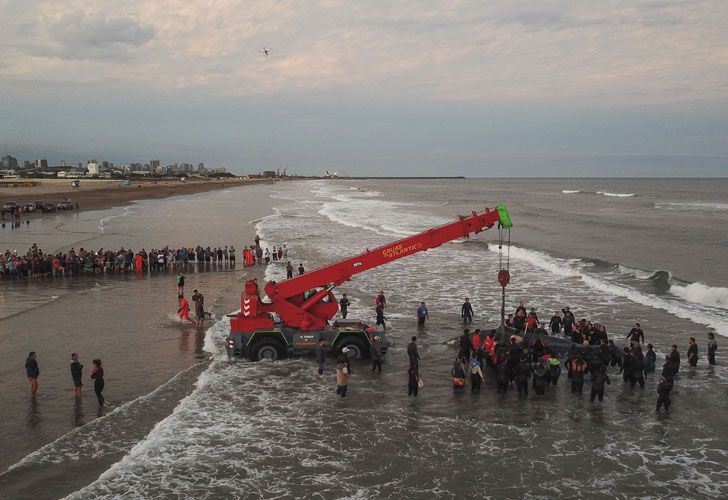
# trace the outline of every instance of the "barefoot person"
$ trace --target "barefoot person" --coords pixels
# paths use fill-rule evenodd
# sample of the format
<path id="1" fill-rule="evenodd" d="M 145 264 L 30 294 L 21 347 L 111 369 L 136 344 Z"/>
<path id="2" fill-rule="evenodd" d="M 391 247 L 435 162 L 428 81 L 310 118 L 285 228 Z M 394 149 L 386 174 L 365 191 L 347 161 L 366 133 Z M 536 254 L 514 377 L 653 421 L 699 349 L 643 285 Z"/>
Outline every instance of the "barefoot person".
<path id="1" fill-rule="evenodd" d="M 92 360 L 93 366 L 91 373 L 91 377 L 94 381 L 94 391 L 97 397 L 100 406 L 104 406 L 105 400 L 102 394 L 105 385 L 104 378 L 104 371 L 102 367 L 102 363 L 100 359 L 96 359 Z"/>
<path id="2" fill-rule="evenodd" d="M 178 311 L 180 319 L 185 319 L 192 323 L 196 322 L 189 317 L 190 308 L 189 304 L 187 300 L 181 293 L 178 297 L 179 301 L 179 307 Z"/>
<path id="3" fill-rule="evenodd" d="M 34 395 L 36 394 L 38 387 L 39 367 L 38 363 L 36 359 L 36 353 L 33 351 L 28 354 L 25 365 L 26 371 L 26 375 L 31 387 L 31 394 Z"/>
<path id="4" fill-rule="evenodd" d="M 77 398 L 81 398 L 82 381 L 82 377 L 83 365 L 78 361 L 78 357 L 77 353 L 72 353 L 71 358 L 71 362 L 70 369 L 72 378 L 74 385 L 74 393 Z"/>

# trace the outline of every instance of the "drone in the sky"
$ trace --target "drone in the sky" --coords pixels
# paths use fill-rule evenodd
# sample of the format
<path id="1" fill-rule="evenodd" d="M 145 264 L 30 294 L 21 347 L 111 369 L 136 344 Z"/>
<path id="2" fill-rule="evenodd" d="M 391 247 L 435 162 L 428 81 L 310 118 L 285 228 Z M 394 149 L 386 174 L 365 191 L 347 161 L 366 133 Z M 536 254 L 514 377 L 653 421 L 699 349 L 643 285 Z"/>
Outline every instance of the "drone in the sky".
<path id="1" fill-rule="evenodd" d="M 260 54 L 264 56 L 264 57 L 268 57 L 270 50 L 268 47 L 261 47 L 263 48 L 259 50 Z"/>

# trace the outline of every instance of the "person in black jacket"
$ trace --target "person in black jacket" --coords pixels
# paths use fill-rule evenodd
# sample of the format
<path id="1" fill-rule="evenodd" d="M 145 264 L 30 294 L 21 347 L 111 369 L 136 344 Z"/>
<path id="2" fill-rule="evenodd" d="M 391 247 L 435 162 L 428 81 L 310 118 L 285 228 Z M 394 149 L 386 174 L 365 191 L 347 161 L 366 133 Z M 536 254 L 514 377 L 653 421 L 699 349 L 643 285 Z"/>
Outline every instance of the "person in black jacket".
<path id="1" fill-rule="evenodd" d="M 469 298 L 465 298 L 465 302 L 462 304 L 461 311 L 461 315 L 463 319 L 464 323 L 472 322 L 474 314 Z"/>
<path id="2" fill-rule="evenodd" d="M 656 411 L 659 412 L 662 405 L 664 405 L 666 412 L 669 412 L 669 408 L 671 404 L 670 392 L 672 391 L 673 387 L 673 382 L 672 378 L 667 378 L 663 376 L 661 378 L 657 388 L 658 397 Z"/>
<path id="3" fill-rule="evenodd" d="M 71 358 L 71 362 L 70 369 L 72 378 L 74 385 L 74 393 L 77 398 L 81 397 L 82 381 L 82 375 L 83 365 L 78 361 L 78 357 L 77 353 L 72 353 Z"/>
<path id="4" fill-rule="evenodd" d="M 558 311 L 556 311 L 552 317 L 549 324 L 551 332 L 555 334 L 556 333 L 560 333 L 562 325 L 562 321 L 561 316 L 560 316 Z"/>
<path id="5" fill-rule="evenodd" d="M 565 336 L 570 336 L 572 332 L 573 326 L 575 322 L 575 318 L 569 307 L 565 307 L 567 308 L 562 309 L 563 314 L 563 318 L 562 322 Z"/>
<path id="6" fill-rule="evenodd" d="M 345 292 L 339 302 L 341 314 L 343 319 L 346 319 L 348 312 L 348 308 L 350 304 L 350 302 L 348 298 L 346 293 Z"/>
<path id="7" fill-rule="evenodd" d="M 33 350 L 28 356 L 25 363 L 26 375 L 31 387 L 31 394 L 34 395 L 36 394 L 38 387 L 38 381 L 37 381 L 40 372 L 38 363 L 36 359 L 36 354 Z"/>
<path id="8" fill-rule="evenodd" d="M 670 352 L 671 362 L 675 365 L 676 369 L 676 372 L 679 372 L 681 360 L 681 358 L 677 345 L 672 344 L 671 349 L 671 354 Z"/>
<path id="9" fill-rule="evenodd" d="M 417 337 L 412 335 L 410 344 L 408 344 L 407 349 L 408 358 L 409 358 L 410 367 L 418 366 L 419 360 L 421 359 L 419 355 L 417 345 L 416 343 Z"/>
<path id="10" fill-rule="evenodd" d="M 636 349 L 633 355 L 630 365 L 630 373 L 629 377 L 630 383 L 631 388 L 634 388 L 638 381 L 643 390 L 645 385 L 644 372 L 644 357 L 640 349 Z"/>
<path id="11" fill-rule="evenodd" d="M 460 354 L 467 359 L 471 358 L 470 357 L 471 349 L 471 345 L 470 330 L 467 328 L 465 328 L 459 340 Z"/>
<path id="12" fill-rule="evenodd" d="M 531 366 L 526 357 L 521 357 L 520 362 L 516 366 L 515 370 L 517 386 L 517 390 L 519 395 L 523 392 L 524 395 L 528 396 L 528 381 L 532 374 Z"/>
<path id="13" fill-rule="evenodd" d="M 605 384 L 610 384 L 610 380 L 607 374 L 606 365 L 602 365 L 599 371 L 592 381 L 592 385 L 590 398 L 590 402 L 594 402 L 595 398 L 598 397 L 599 401 L 602 402 L 605 388 Z"/>
<path id="14" fill-rule="evenodd" d="M 94 391 L 97 397 L 100 406 L 104 406 L 105 400 L 102 394 L 105 385 L 104 376 L 104 371 L 102 367 L 102 363 L 100 359 L 96 359 L 92 360 L 93 366 L 91 373 L 91 377 L 94 381 Z"/>

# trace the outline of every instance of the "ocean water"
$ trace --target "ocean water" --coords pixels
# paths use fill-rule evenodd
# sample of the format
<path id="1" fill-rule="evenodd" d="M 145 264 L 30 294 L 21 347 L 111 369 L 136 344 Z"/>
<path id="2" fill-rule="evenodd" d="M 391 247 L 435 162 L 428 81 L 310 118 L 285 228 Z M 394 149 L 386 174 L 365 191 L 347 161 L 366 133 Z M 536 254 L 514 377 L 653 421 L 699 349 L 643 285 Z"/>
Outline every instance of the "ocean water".
<path id="1" fill-rule="evenodd" d="M 65 481 L 62 491 L 72 498 L 294 498 L 452 498 L 466 496 L 543 498 L 552 497 L 635 497 L 724 498 L 728 493 L 726 358 L 719 349 L 718 367 L 708 367 L 704 357 L 706 331 L 716 331 L 720 346 L 728 334 L 727 181 L 605 180 L 530 180 L 356 181 L 344 180 L 277 183 L 269 194 L 274 210 L 253 222 L 265 245 L 286 243 L 293 261 L 311 269 L 505 201 L 514 221 L 510 250 L 504 250 L 513 279 L 507 290 L 509 310 L 522 300 L 547 320 L 555 310 L 568 305 L 576 315 L 603 323 L 618 346 L 633 323 L 639 321 L 658 352 L 658 373 L 663 355 L 674 342 L 684 355 L 689 335 L 697 337 L 703 358 L 696 369 L 682 368 L 673 393 L 673 409 L 669 415 L 654 413 L 656 380 L 649 376 L 645 390 L 628 388 L 613 368 L 604 403 L 589 403 L 587 395 L 572 395 L 565 376 L 543 396 L 497 395 L 489 372 L 481 395 L 452 394 L 448 373 L 456 352 L 443 343 L 462 332 L 459 309 L 464 297 L 470 297 L 475 309 L 475 327 L 490 328 L 497 323 L 501 294 L 496 279 L 501 258 L 495 229 L 358 275 L 339 289 L 351 298 L 350 316 L 374 322 L 373 298 L 380 289 L 387 294 L 389 334 L 394 342 L 382 375 L 372 375 L 366 362 L 354 363 L 349 395 L 344 401 L 334 395 L 333 361 L 320 379 L 311 359 L 291 359 L 276 363 L 229 362 L 223 350 L 228 321 L 223 312 L 233 312 L 242 275 L 220 290 L 222 312 L 197 344 L 205 354 L 165 385 L 103 417 L 92 420 L 16 462 L 0 478 L 0 488 L 14 488 L 42 470 L 70 470 L 94 454 L 109 463 Z M 424 386 L 418 399 L 406 398 L 406 343 L 413 333 L 419 336 Z M 215 194 L 190 202 L 189 207 L 219 229 L 211 206 L 219 206 Z M 133 433 L 136 407 L 153 406 L 156 418 L 142 417 L 149 427 Z M 421 300 L 427 301 L 431 320 L 418 330 L 413 313 Z M 259 271 L 261 279 L 283 279 L 285 266 L 279 262 Z M 33 491 L 35 497 L 55 497 L 53 493 Z"/>

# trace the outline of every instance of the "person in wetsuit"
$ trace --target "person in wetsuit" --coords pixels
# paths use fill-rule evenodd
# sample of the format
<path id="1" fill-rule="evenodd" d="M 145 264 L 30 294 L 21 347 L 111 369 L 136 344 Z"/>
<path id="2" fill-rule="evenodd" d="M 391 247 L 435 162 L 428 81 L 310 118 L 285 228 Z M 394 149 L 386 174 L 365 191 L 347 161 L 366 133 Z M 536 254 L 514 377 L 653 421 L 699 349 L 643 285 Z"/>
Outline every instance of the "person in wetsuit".
<path id="1" fill-rule="evenodd" d="M 408 358 L 409 358 L 410 367 L 418 366 L 419 360 L 421 359 L 418 352 L 417 342 L 417 337 L 412 335 L 410 344 L 408 344 L 407 349 Z"/>
<path id="2" fill-rule="evenodd" d="M 521 357 L 520 360 L 516 366 L 515 371 L 518 395 L 522 393 L 528 397 L 528 381 L 532 375 L 532 370 L 531 365 L 526 357 Z"/>
<path id="3" fill-rule="evenodd" d="M 569 307 L 567 307 L 563 309 L 562 308 L 563 318 L 562 322 L 563 326 L 563 332 L 565 336 L 570 336 L 575 322 L 575 318 L 573 313 L 571 312 Z"/>
<path id="4" fill-rule="evenodd" d="M 626 338 L 630 340 L 631 346 L 640 345 L 644 345 L 644 333 L 641 328 L 639 323 L 635 323 L 634 327 L 630 331 L 627 335 Z"/>
<path id="5" fill-rule="evenodd" d="M 644 372 L 644 357 L 640 349 L 635 349 L 630 365 L 630 372 L 629 376 L 630 384 L 631 388 L 634 388 L 638 381 L 642 390 L 645 385 Z"/>
<path id="6" fill-rule="evenodd" d="M 385 331 L 386 329 L 386 323 L 385 321 L 386 319 L 384 315 L 384 310 L 380 303 L 376 308 L 376 325 L 380 325 L 382 326 Z"/>
<path id="7" fill-rule="evenodd" d="M 654 373 L 656 368 L 656 354 L 654 350 L 653 345 L 651 343 L 647 345 L 647 351 L 644 356 L 644 372 L 645 376 L 650 373 Z"/>
<path id="8" fill-rule="evenodd" d="M 471 339 L 469 334 L 470 330 L 467 328 L 465 328 L 459 340 L 460 354 L 468 358 L 470 357 L 471 349 Z"/>
<path id="9" fill-rule="evenodd" d="M 325 346 L 325 339 L 320 339 L 315 351 L 315 356 L 317 364 L 317 372 L 319 376 L 322 376 L 324 372 L 327 353 Z"/>
<path id="10" fill-rule="evenodd" d="M 698 360 L 699 359 L 698 352 L 698 347 L 696 341 L 694 337 L 689 337 L 689 346 L 688 350 L 687 355 L 689 366 L 693 367 L 697 366 Z"/>
<path id="11" fill-rule="evenodd" d="M 715 336 L 713 332 L 708 332 L 708 359 L 709 365 L 714 365 L 716 364 L 715 360 L 715 356 L 718 348 L 717 341 L 715 340 Z"/>
<path id="12" fill-rule="evenodd" d="M 592 385 L 590 398 L 590 402 L 594 402 L 595 398 L 598 397 L 599 401 L 602 402 L 605 388 L 605 384 L 610 384 L 610 380 L 607 373 L 607 367 L 604 365 L 602 365 L 599 371 L 592 381 Z"/>
<path id="13" fill-rule="evenodd" d="M 676 373 L 679 372 L 681 362 L 681 358 L 677 345 L 672 344 L 671 349 L 671 354 L 670 352 L 671 362 L 675 365 L 676 369 Z"/>
<path id="14" fill-rule="evenodd" d="M 103 406 L 105 403 L 105 399 L 102 394 L 102 392 L 105 386 L 104 375 L 104 371 L 102 365 L 101 359 L 95 359 L 92 361 L 93 365 L 91 373 L 91 377 L 94 381 L 94 391 L 97 397 L 100 406 Z"/>
<path id="15" fill-rule="evenodd" d="M 370 348 L 370 353 L 372 361 L 372 365 L 371 372 L 374 373 L 376 369 L 380 375 L 382 371 L 383 355 L 382 347 L 379 336 L 374 336 L 373 341 Z"/>
<path id="16" fill-rule="evenodd" d="M 470 371 L 471 389 L 471 393 L 475 394 L 480 392 L 480 387 L 484 380 L 484 378 L 479 361 L 474 357 L 470 359 Z"/>
<path id="17" fill-rule="evenodd" d="M 536 367 L 533 372 L 533 388 L 536 394 L 541 395 L 545 394 L 546 380 L 546 373 L 542 364 L 540 362 Z"/>
<path id="18" fill-rule="evenodd" d="M 345 292 L 339 302 L 341 314 L 343 319 L 346 319 L 348 312 L 348 308 L 350 304 L 350 302 L 348 298 L 346 293 Z"/>
<path id="19" fill-rule="evenodd" d="M 468 323 L 473 321 L 473 317 L 474 315 L 471 303 L 470 304 L 470 299 L 466 297 L 465 301 L 462 305 L 461 310 L 461 314 L 464 323 Z"/>
<path id="20" fill-rule="evenodd" d="M 578 354 L 576 359 L 572 363 L 572 382 L 571 386 L 572 392 L 581 394 L 582 392 L 584 381 L 584 375 L 587 369 L 587 364 L 584 360 L 582 354 Z"/>
<path id="21" fill-rule="evenodd" d="M 562 319 L 557 310 L 552 317 L 550 321 L 549 326 L 550 329 L 553 334 L 560 333 L 562 326 Z"/>
<path id="22" fill-rule="evenodd" d="M 77 398 L 81 397 L 82 381 L 82 375 L 83 365 L 78 361 L 78 357 L 77 353 L 72 353 L 71 358 L 71 362 L 70 369 L 72 378 L 74 385 L 74 393 Z"/>
<path id="23" fill-rule="evenodd" d="M 656 411 L 659 412 L 662 405 L 664 405 L 665 411 L 668 412 L 671 404 L 670 394 L 673 388 L 673 379 L 662 376 L 657 388 L 658 397 L 657 402 Z"/>

